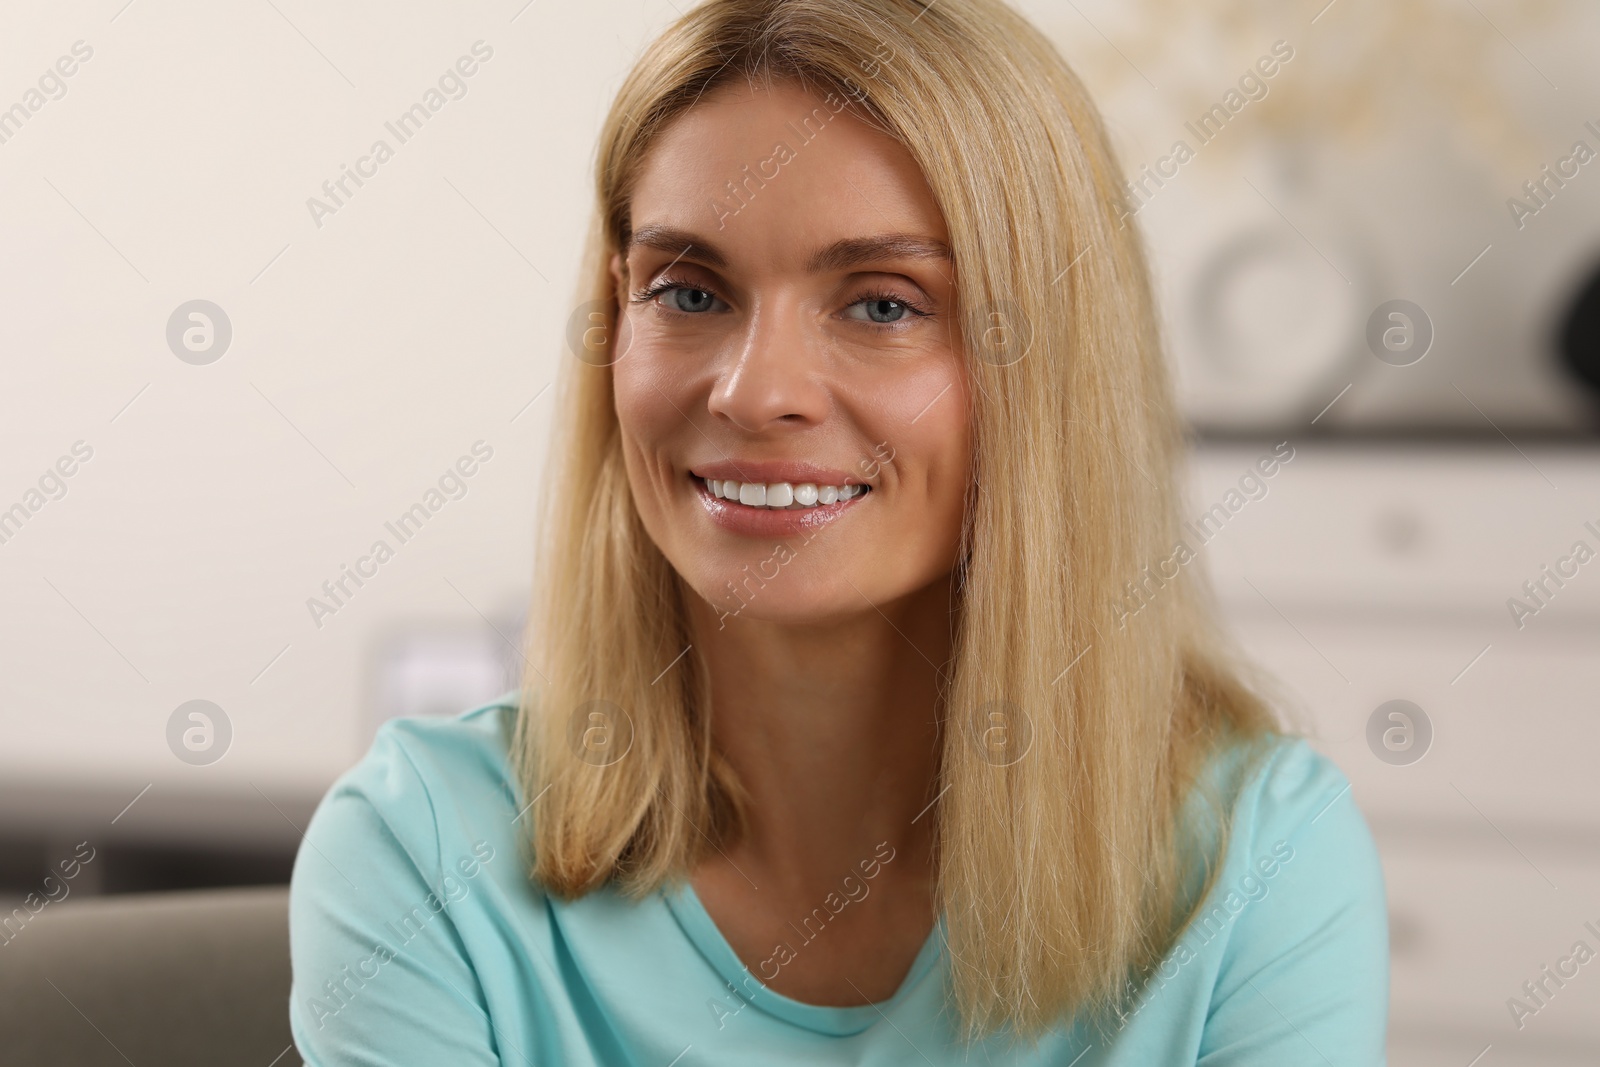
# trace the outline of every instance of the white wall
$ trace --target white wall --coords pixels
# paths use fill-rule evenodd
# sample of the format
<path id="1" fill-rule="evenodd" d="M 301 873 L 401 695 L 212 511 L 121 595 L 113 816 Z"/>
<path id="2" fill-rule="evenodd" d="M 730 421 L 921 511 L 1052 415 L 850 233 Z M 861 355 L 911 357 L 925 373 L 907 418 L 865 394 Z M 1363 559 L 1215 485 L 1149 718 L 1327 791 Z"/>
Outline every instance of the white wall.
<path id="1" fill-rule="evenodd" d="M 0 313 L 5 370 L 0 406 L 0 508 L 16 503 L 80 439 L 93 455 L 0 551 L 0 781 L 213 783 L 317 791 L 361 753 L 370 731 L 371 655 L 382 634 L 407 620 L 473 625 L 521 612 L 529 581 L 531 516 L 554 392 L 523 409 L 553 377 L 573 292 L 597 122 L 631 56 L 675 12 L 663 3 L 408 5 L 112 3 L 8 7 L 0 40 L 0 108 L 15 102 L 80 39 L 93 54 L 0 149 Z M 405 510 L 480 439 L 494 456 L 336 615 L 315 626 L 305 601 L 386 533 L 382 524 Z M 223 762 L 199 769 L 175 761 L 164 739 L 169 713 L 191 698 L 211 699 L 230 716 L 236 737 Z M 232 323 L 232 344 L 216 363 L 188 365 L 167 348 L 167 319 L 180 304 L 200 297 L 221 306 Z M 479 40 L 493 53 L 407 144 L 384 129 Z M 306 202 L 383 137 L 396 151 L 337 213 L 315 222 Z"/>

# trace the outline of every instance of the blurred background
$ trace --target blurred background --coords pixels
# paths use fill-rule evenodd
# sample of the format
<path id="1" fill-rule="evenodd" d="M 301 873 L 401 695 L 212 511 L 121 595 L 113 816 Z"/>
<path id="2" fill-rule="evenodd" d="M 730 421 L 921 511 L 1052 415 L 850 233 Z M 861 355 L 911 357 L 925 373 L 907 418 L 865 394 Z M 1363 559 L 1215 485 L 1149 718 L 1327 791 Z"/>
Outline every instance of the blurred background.
<path id="1" fill-rule="evenodd" d="M 388 716 L 459 713 L 514 686 L 555 373 L 566 352 L 598 123 L 635 55 L 689 0 L 411 4 L 113 0 L 6 7 L 0 40 L 0 919 L 80 850 L 73 897 L 284 882 L 310 811 Z M 1031 0 L 1017 4 L 1053 38 L 1101 104 L 1128 177 L 1127 218 L 1149 241 L 1182 401 L 1195 429 L 1189 504 L 1197 548 L 1242 645 L 1277 678 L 1281 705 L 1345 771 L 1382 849 L 1392 908 L 1392 1063 L 1600 1063 L 1600 963 L 1537 986 L 1579 940 L 1600 950 L 1600 64 L 1600 7 L 1581 0 Z"/>

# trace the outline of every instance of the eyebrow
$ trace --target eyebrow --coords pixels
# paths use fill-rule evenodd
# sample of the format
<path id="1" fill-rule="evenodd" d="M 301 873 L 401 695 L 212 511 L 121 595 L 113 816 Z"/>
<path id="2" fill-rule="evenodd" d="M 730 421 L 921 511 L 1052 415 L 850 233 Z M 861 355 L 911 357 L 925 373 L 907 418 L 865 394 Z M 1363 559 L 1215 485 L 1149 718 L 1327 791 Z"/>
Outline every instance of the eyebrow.
<path id="1" fill-rule="evenodd" d="M 805 267 L 810 274 L 837 271 L 886 259 L 953 259 L 950 249 L 944 242 L 911 233 L 888 233 L 874 236 L 842 239 L 814 252 Z M 638 245 L 694 258 L 709 266 L 725 270 L 729 264 L 729 258 L 712 243 L 691 232 L 667 226 L 647 226 L 634 233 L 627 243 L 625 253 Z"/>

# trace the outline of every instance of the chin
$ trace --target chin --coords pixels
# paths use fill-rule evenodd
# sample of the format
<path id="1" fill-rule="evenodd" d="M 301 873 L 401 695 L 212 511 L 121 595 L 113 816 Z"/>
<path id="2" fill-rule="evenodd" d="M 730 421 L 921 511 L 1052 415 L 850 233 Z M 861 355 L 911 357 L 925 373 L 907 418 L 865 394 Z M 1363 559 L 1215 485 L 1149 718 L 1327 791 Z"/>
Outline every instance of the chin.
<path id="1" fill-rule="evenodd" d="M 719 619 L 719 629 L 744 620 L 795 626 L 819 625 L 871 610 L 870 603 L 847 582 L 836 568 L 819 568 L 819 584 L 803 573 L 787 573 L 787 564 L 778 561 L 799 557 L 797 551 L 779 543 L 753 563 L 708 568 L 705 584 L 694 583 L 695 590 Z"/>

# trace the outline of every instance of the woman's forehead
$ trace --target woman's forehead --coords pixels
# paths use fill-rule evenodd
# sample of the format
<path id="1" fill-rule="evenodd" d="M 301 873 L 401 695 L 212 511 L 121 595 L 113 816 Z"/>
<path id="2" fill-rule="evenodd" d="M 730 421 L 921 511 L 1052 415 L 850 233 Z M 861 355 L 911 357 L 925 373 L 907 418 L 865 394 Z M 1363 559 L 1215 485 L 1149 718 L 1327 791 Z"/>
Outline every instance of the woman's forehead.
<path id="1" fill-rule="evenodd" d="M 810 266 L 825 247 L 864 235 L 902 234 L 942 246 L 948 237 L 944 221 L 921 170 L 903 145 L 852 115 L 842 96 L 807 92 L 793 82 L 757 88 L 739 81 L 711 94 L 669 124 L 650 147 L 632 191 L 630 212 L 635 232 L 663 228 L 699 234 L 731 259 L 759 248 L 770 255 L 776 243 L 798 259 L 795 267 Z"/>

